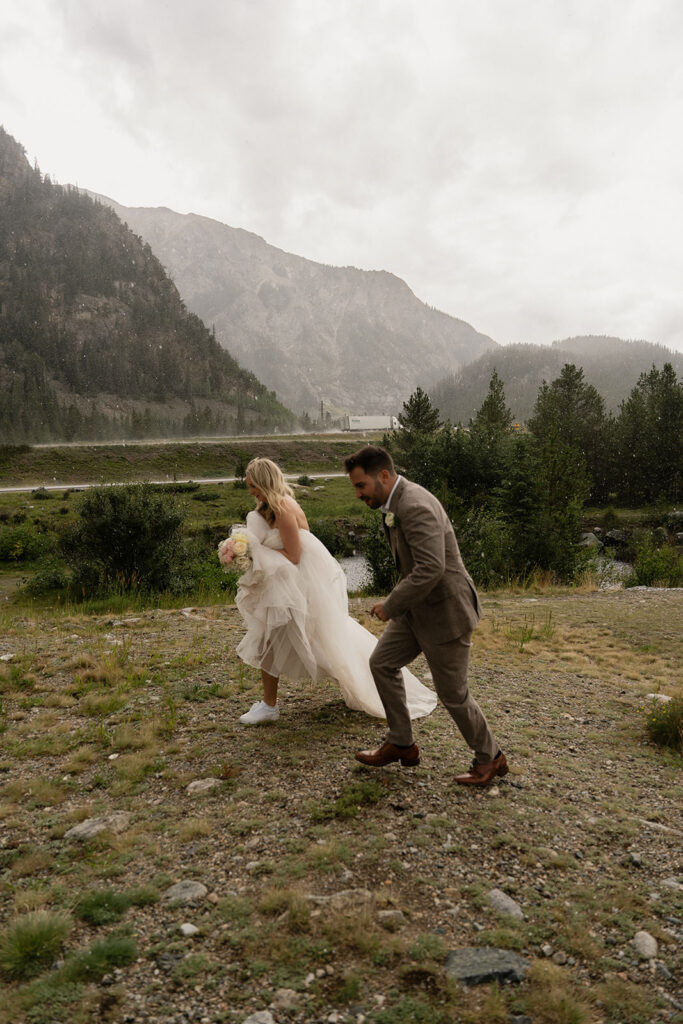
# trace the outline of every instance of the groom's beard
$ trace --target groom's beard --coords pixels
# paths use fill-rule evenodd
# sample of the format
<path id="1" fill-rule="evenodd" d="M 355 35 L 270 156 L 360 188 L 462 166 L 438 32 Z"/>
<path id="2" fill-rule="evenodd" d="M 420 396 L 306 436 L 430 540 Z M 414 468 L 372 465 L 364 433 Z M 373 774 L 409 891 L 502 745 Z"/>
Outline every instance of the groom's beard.
<path id="1" fill-rule="evenodd" d="M 372 509 L 379 509 L 384 504 L 385 498 L 382 486 L 379 480 L 375 479 L 374 487 L 372 495 L 362 495 L 361 500 Z"/>

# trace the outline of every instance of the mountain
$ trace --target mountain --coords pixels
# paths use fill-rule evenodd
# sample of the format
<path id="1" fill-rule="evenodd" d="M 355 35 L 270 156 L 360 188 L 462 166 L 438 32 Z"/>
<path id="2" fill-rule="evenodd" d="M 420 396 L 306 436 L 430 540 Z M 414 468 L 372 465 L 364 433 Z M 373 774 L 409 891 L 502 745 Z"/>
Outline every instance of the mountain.
<path id="1" fill-rule="evenodd" d="M 253 374 L 239 366 L 196 315 L 187 311 L 176 288 L 151 250 L 108 208 L 73 188 L 62 188 L 28 164 L 23 148 L 0 127 L 0 442 L 35 441 L 204 432 L 291 425 L 293 416 Z"/>
<path id="2" fill-rule="evenodd" d="M 169 272 L 188 307 L 215 329 L 217 339 L 295 410 L 318 415 L 321 401 L 330 413 L 395 413 L 419 384 L 429 385 L 496 346 L 495 342 L 466 323 L 423 304 L 403 281 L 388 272 L 326 266 L 277 249 L 255 234 L 195 214 L 182 215 L 165 208 L 127 208 L 99 195 L 151 247 Z"/>
<path id="3" fill-rule="evenodd" d="M 430 397 L 445 419 L 466 424 L 475 414 L 485 399 L 494 368 L 503 382 L 508 406 L 517 420 L 523 422 L 531 415 L 539 388 L 544 380 L 549 383 L 558 376 L 564 364 L 572 363 L 583 368 L 587 383 L 594 385 L 605 400 L 606 408 L 615 412 L 621 401 L 628 397 L 641 373 L 649 371 L 654 364 L 659 370 L 666 362 L 671 363 L 678 374 L 683 373 L 683 355 L 658 344 L 641 341 L 626 341 L 615 337 L 597 336 L 580 336 L 553 342 L 550 346 L 523 344 L 505 346 L 485 354 L 462 369 L 459 373 L 446 378 L 430 389 Z"/>

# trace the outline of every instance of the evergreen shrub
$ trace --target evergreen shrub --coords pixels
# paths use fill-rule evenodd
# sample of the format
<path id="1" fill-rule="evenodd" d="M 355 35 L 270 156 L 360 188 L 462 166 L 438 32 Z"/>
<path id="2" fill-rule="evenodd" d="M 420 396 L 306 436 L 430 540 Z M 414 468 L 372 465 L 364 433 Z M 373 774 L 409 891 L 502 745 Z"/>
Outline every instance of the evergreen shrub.
<path id="1" fill-rule="evenodd" d="M 72 568 L 74 589 L 90 596 L 115 589 L 121 591 L 141 590 L 145 591 L 180 590 L 185 585 L 186 557 L 182 535 L 185 511 L 168 493 L 160 493 L 147 484 L 92 488 L 81 497 L 78 507 L 78 521 L 63 535 L 62 548 L 66 559 Z"/>
<path id="2" fill-rule="evenodd" d="M 678 587 L 683 584 L 683 558 L 673 546 L 666 544 L 658 546 L 652 534 L 648 534 L 642 542 L 637 545 L 633 565 L 633 571 L 627 582 L 627 586 L 651 586 Z"/>

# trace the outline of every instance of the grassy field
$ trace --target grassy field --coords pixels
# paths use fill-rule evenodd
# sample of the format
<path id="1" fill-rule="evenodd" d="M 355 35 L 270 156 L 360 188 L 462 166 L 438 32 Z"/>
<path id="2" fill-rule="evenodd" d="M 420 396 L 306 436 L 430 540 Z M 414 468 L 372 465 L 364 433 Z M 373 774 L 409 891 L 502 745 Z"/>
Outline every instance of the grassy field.
<path id="1" fill-rule="evenodd" d="M 23 448 L 0 447 L 0 487 L 25 486 L 36 488 L 59 485 L 140 481 L 169 481 L 233 476 L 238 458 L 258 456 L 272 458 L 288 473 L 341 472 L 343 458 L 365 443 L 381 441 L 381 435 L 337 434 L 280 436 L 183 442 L 80 445 Z"/>
<path id="2" fill-rule="evenodd" d="M 471 681 L 512 764 L 510 775 L 485 792 L 462 790 L 452 780 L 471 758 L 441 707 L 416 728 L 424 759 L 419 769 L 368 771 L 353 761 L 354 749 L 381 741 L 383 724 L 344 707 L 334 682 L 283 684 L 283 715 L 274 727 L 246 730 L 237 718 L 259 695 L 258 677 L 234 653 L 244 630 L 234 605 L 223 602 L 191 607 L 181 594 L 166 608 L 123 597 L 108 603 L 52 606 L 16 591 L 36 566 L 10 558 L 0 572 L 0 979 L 5 982 L 2 1023 L 238 1021 L 267 1007 L 280 1022 L 366 1021 L 370 1024 L 506 1024 L 517 1013 L 539 1024 L 650 1024 L 655 1021 L 683 1022 L 676 982 L 683 926 L 681 903 L 682 763 L 678 753 L 649 743 L 645 727 L 651 691 L 681 697 L 681 592 L 543 588 L 484 594 L 485 619 L 475 635 Z M 291 473 L 338 472 L 342 456 L 362 443 L 356 436 L 257 440 L 181 445 L 40 449 L 0 456 L 5 485 L 63 483 L 59 490 L 0 494 L 0 528 L 28 527 L 53 543 L 77 512 L 76 483 L 231 475 L 238 455 L 269 454 Z M 495 946 L 523 954 L 530 967 L 521 986 L 461 988 L 444 973 L 446 953 L 464 946 Z M 203 484 L 176 497 L 186 505 L 188 534 L 212 539 L 254 506 L 248 493 L 228 484 Z M 296 490 L 309 520 L 336 520 L 343 530 L 357 529 L 363 510 L 346 479 L 328 477 Z M 492 888 L 502 889 L 522 906 L 524 918 L 500 917 L 486 899 Z M 166 898 L 171 884 L 196 881 L 206 888 L 187 906 Z M 655 961 L 639 960 L 632 939 L 644 929 L 659 943 Z M 103 832 L 86 840 L 69 837 L 69 829 L 90 818 L 105 818 Z M 352 598 L 352 614 L 377 633 L 367 614 L 369 598 Z"/>
<path id="3" fill-rule="evenodd" d="M 353 750 L 381 741 L 382 723 L 345 708 L 332 681 L 283 685 L 282 715 L 276 726 L 247 730 L 236 719 L 260 695 L 257 674 L 240 663 L 234 651 L 243 629 L 234 606 L 99 615 L 8 607 L 0 616 L 0 822 L 0 975 L 5 980 L 0 1020 L 9 1024 L 93 1021 L 239 1021 L 269 1006 L 276 1022 L 366 1021 L 372 1024 L 506 1024 L 517 1013 L 539 1024 L 643 1024 L 683 1021 L 676 980 L 683 928 L 680 891 L 683 820 L 682 758 L 647 741 L 644 726 L 648 692 L 680 693 L 682 595 L 672 591 L 576 592 L 485 594 L 485 618 L 475 635 L 471 682 L 509 758 L 512 773 L 490 790 L 470 792 L 452 782 L 471 757 L 441 707 L 416 728 L 424 759 L 418 769 L 365 770 L 353 761 Z M 519 952 L 530 966 L 522 985 L 463 988 L 445 976 L 446 952 L 466 946 L 494 946 Z M 486 899 L 492 888 L 502 889 L 520 904 L 524 918 L 500 917 Z M 166 899 L 169 886 L 185 879 L 206 887 L 189 906 Z M 638 959 L 632 939 L 644 929 L 658 941 L 656 963 Z M 66 836 L 72 826 L 100 816 L 109 826 L 87 841 Z M 366 625 L 369 600 L 353 599 L 352 612 Z M 201 792 L 187 790 L 197 780 L 209 780 Z"/>

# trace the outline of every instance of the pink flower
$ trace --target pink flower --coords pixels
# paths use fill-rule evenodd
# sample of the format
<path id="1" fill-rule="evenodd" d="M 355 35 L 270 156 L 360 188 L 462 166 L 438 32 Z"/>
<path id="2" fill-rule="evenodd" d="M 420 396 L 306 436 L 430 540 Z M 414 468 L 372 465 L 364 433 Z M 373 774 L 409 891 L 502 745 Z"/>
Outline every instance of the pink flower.
<path id="1" fill-rule="evenodd" d="M 218 555 L 221 565 L 225 567 L 229 566 L 235 556 L 234 546 L 232 538 L 227 538 L 220 543 L 218 547 Z"/>

